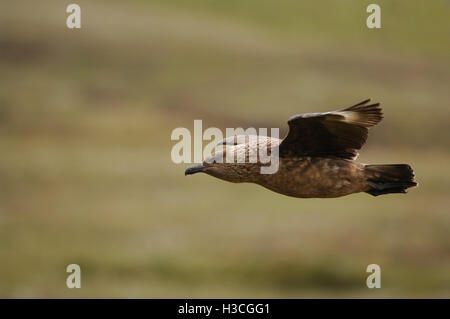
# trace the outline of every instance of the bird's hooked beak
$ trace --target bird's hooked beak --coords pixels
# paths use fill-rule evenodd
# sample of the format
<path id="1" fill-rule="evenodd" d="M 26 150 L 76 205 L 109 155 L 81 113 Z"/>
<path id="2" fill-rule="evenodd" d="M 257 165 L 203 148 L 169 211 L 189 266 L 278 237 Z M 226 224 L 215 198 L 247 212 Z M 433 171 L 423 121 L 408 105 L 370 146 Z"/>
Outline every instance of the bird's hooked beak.
<path id="1" fill-rule="evenodd" d="M 203 172 L 204 167 L 200 164 L 186 168 L 185 175 L 191 175 L 199 172 Z"/>

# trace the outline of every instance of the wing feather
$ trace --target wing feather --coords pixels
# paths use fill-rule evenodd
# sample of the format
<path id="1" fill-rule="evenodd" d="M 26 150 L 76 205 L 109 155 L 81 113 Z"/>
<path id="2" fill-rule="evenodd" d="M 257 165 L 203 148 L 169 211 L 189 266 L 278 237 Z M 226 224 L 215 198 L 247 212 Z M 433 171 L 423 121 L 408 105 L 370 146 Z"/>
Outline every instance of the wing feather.
<path id="1" fill-rule="evenodd" d="M 355 159 L 358 155 L 358 151 L 366 141 L 368 132 L 368 128 L 377 124 L 382 120 L 382 112 L 379 103 L 369 104 L 370 98 L 357 104 L 347 108 L 332 112 L 299 114 L 292 117 L 288 120 L 289 128 L 289 133 L 280 145 L 280 156 L 290 156 L 294 155 L 305 156 L 330 156 L 351 159 Z"/>

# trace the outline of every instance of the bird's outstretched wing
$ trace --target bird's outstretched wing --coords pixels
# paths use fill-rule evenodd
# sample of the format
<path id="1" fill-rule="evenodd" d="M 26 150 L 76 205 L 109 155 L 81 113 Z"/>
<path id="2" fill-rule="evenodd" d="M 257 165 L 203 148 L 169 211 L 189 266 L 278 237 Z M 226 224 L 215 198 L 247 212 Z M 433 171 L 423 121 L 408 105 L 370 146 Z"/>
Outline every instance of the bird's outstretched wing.
<path id="1" fill-rule="evenodd" d="M 355 159 L 358 155 L 358 151 L 367 139 L 368 128 L 375 125 L 380 122 L 383 117 L 379 103 L 369 104 L 370 98 L 353 106 L 347 108 L 332 112 L 299 114 L 292 117 L 288 120 L 289 128 L 289 132 L 282 142 L 279 147 L 280 156 L 331 156 L 349 159 Z"/>

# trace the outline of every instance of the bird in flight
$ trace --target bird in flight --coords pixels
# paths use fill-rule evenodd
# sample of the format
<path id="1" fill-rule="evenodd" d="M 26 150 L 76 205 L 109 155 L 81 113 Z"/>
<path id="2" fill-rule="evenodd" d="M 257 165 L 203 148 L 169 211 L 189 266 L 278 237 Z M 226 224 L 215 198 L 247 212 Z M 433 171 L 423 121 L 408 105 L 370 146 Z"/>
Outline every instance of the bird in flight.
<path id="1" fill-rule="evenodd" d="M 413 170 L 406 164 L 386 164 L 376 165 L 359 163 L 355 161 L 362 146 L 366 141 L 369 128 L 379 123 L 383 117 L 379 103 L 370 104 L 370 98 L 353 106 L 336 111 L 320 113 L 310 113 L 295 115 L 288 120 L 289 132 L 283 140 L 272 137 L 256 137 L 248 136 L 243 139 L 238 136 L 228 137 L 220 143 L 226 146 L 221 151 L 214 153 L 200 164 L 187 168 L 184 175 L 189 175 L 201 172 L 226 181 L 238 183 L 245 182 L 255 183 L 275 192 L 289 196 L 301 198 L 333 198 L 360 192 L 365 192 L 374 196 L 393 193 L 406 193 L 406 189 L 416 186 Z M 251 151 L 255 151 L 262 147 L 267 147 L 269 153 L 277 148 L 279 156 L 278 170 L 272 174 L 261 174 L 260 168 L 265 165 L 261 161 L 251 162 L 247 160 L 242 163 L 224 161 L 228 151 L 248 158 Z"/>

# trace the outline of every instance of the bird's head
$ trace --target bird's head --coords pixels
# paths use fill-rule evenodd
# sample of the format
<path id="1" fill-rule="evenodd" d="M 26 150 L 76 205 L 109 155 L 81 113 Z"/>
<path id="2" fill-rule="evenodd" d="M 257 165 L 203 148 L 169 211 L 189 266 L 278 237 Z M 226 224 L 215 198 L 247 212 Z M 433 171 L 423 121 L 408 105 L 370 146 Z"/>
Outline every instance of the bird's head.
<path id="1" fill-rule="evenodd" d="M 237 163 L 234 161 L 227 160 L 226 149 L 215 153 L 208 157 L 200 164 L 189 167 L 185 170 L 185 175 L 190 175 L 202 172 L 220 179 L 236 183 L 248 181 L 251 172 L 250 171 L 252 165 L 248 163 Z M 237 152 L 239 152 L 239 148 L 237 148 Z M 230 151 L 229 147 L 227 151 Z"/>

